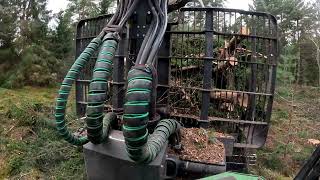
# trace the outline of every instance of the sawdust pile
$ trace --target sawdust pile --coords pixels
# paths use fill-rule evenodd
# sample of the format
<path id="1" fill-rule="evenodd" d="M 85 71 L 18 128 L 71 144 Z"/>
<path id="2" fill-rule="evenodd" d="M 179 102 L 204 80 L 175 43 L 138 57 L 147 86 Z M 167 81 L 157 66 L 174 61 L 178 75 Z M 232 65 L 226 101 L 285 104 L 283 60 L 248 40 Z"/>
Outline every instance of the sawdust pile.
<path id="1" fill-rule="evenodd" d="M 200 128 L 182 128 L 181 131 L 181 139 L 182 149 L 179 151 L 174 152 L 174 154 L 178 155 L 182 160 L 187 160 L 191 161 L 208 163 L 212 164 L 223 163 L 225 160 L 225 151 L 223 143 L 216 139 L 216 137 L 220 137 L 219 134 Z"/>

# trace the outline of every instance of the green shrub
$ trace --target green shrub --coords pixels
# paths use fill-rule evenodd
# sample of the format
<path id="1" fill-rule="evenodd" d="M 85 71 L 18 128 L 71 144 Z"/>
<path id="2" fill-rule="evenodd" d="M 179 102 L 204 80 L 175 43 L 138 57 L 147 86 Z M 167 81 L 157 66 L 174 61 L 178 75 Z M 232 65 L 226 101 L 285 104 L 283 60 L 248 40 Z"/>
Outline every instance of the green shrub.
<path id="1" fill-rule="evenodd" d="M 279 170 L 286 171 L 288 170 L 286 162 L 284 160 L 286 155 L 291 154 L 294 152 L 294 146 L 292 143 L 286 144 L 284 144 L 278 143 L 276 147 L 271 150 L 272 149 L 266 149 L 258 151 L 258 157 L 260 157 L 262 161 L 260 161 L 263 165 L 264 166 L 270 169 L 275 170 Z M 263 154 L 267 154 L 268 155 L 263 155 Z"/>
<path id="2" fill-rule="evenodd" d="M 280 55 L 280 60 L 278 64 L 277 73 L 277 81 L 281 84 L 290 84 L 294 82 L 295 78 L 296 62 L 298 62 L 300 54 L 297 52 L 300 52 L 295 49 L 297 47 L 294 45 L 289 45 L 284 48 L 284 53 Z"/>
<path id="3" fill-rule="evenodd" d="M 284 164 L 281 162 L 284 162 L 280 159 L 279 154 L 275 153 L 273 153 L 271 154 L 266 157 L 266 161 L 263 162 L 265 163 L 263 163 L 265 167 L 266 167 L 273 170 L 277 170 L 282 168 Z"/>
<path id="4" fill-rule="evenodd" d="M 297 163 L 298 164 L 302 166 L 306 160 L 308 160 L 311 156 L 314 150 L 313 148 L 309 147 L 303 147 L 301 151 L 302 152 L 297 152 L 293 153 L 293 157 L 292 155 L 293 161 L 294 159 Z"/>
<path id="5" fill-rule="evenodd" d="M 286 110 L 280 109 L 274 109 L 272 116 L 274 116 L 274 120 L 288 119 L 289 118 L 289 114 Z"/>
<path id="6" fill-rule="evenodd" d="M 22 156 L 16 156 L 11 159 L 10 160 L 8 166 L 9 164 L 9 171 L 10 175 L 14 175 L 20 172 L 21 170 L 22 165 L 23 167 L 23 160 Z"/>
<path id="7" fill-rule="evenodd" d="M 7 49 L 0 49 L 0 64 L 2 65 L 6 63 L 8 63 L 13 64 L 19 60 L 17 53 L 13 50 L 15 49 L 9 48 L 5 48 Z"/>
<path id="8" fill-rule="evenodd" d="M 310 133 L 308 131 L 304 130 L 303 130 L 301 131 L 300 131 L 297 133 L 299 138 L 307 138 L 308 137 Z"/>
<path id="9" fill-rule="evenodd" d="M 45 86 L 51 86 L 56 84 L 58 74 L 61 73 L 62 65 L 61 61 L 55 58 L 52 53 L 47 50 L 42 46 L 34 44 L 25 49 L 21 54 L 21 59 L 20 63 L 15 67 L 7 77 L 3 85 L 4 87 L 9 88 L 18 88 L 22 87 L 26 85 Z"/>
<path id="10" fill-rule="evenodd" d="M 16 52 L 11 48 L 8 48 L 4 49 L 0 49 L 0 81 L 0 85 L 4 83 L 6 80 L 8 75 L 14 66 L 19 62 L 19 58 Z"/>
<path id="11" fill-rule="evenodd" d="M 11 102 L 8 103 L 8 109 L 6 113 L 6 117 L 10 119 L 14 119 L 17 123 L 18 126 L 35 126 L 33 125 L 42 126 L 53 126 L 48 119 L 53 117 L 48 117 L 48 113 L 51 113 L 52 109 L 53 108 L 42 106 L 44 105 L 40 103 L 23 101 L 19 103 L 19 104 Z"/>
<path id="12" fill-rule="evenodd" d="M 293 89 L 288 87 L 289 86 L 282 86 L 278 88 L 277 87 L 277 91 L 276 93 L 283 98 L 288 99 L 286 100 L 291 100 L 292 96 L 293 98 L 294 93 Z M 280 97 L 275 96 L 278 98 Z"/>
<path id="13" fill-rule="evenodd" d="M 18 126 L 33 126 L 31 125 L 35 124 L 36 120 L 37 117 L 32 104 L 27 102 L 24 102 L 19 106 L 13 103 L 11 103 L 7 106 L 9 106 L 9 110 L 7 111 L 6 116 L 8 118 L 13 119 L 18 121 Z"/>

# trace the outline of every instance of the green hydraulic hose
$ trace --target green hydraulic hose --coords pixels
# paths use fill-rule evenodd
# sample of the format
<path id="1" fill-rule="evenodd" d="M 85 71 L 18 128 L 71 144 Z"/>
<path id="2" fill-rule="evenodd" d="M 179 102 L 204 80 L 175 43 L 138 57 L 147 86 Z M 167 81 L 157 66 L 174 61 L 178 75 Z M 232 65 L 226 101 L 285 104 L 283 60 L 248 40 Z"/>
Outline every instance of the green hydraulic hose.
<path id="1" fill-rule="evenodd" d="M 126 102 L 124 105 L 124 112 L 123 119 L 124 123 L 123 128 L 124 138 L 125 136 L 126 149 L 130 158 L 135 161 L 141 163 L 148 163 L 152 161 L 157 155 L 171 134 L 175 133 L 180 126 L 178 122 L 174 120 L 161 120 L 158 124 L 153 134 L 149 135 L 147 128 L 147 126 L 149 119 L 149 114 L 150 104 L 152 97 L 152 90 L 153 84 L 152 79 L 152 74 L 150 70 L 146 67 L 141 66 L 139 67 L 135 67 L 129 71 L 128 76 L 128 85 L 126 95 Z"/>
<path id="2" fill-rule="evenodd" d="M 120 6 L 108 24 L 98 36 L 97 38 L 93 39 L 90 43 L 77 59 L 69 71 L 62 84 L 58 94 L 55 117 L 57 129 L 60 135 L 68 142 L 75 145 L 82 145 L 88 142 L 89 140 L 94 143 L 100 143 L 104 138 L 107 135 L 108 125 L 112 120 L 111 116 L 107 116 L 104 118 L 102 112 L 107 90 L 107 79 L 112 75 L 112 61 L 117 45 L 114 38 L 108 39 L 108 34 L 105 36 L 106 32 L 119 32 L 134 10 L 139 1 L 137 0 L 131 2 L 130 0 L 125 0 L 120 2 Z M 103 46 L 100 51 L 96 67 L 93 73 L 94 78 L 92 80 L 90 84 L 89 100 L 86 119 L 88 136 L 81 136 L 79 137 L 72 134 L 68 129 L 65 122 L 65 112 L 67 101 L 72 85 L 82 69 L 95 51 L 96 51 L 102 42 L 102 38 L 104 35 Z M 109 33 L 114 35 L 115 33 Z"/>
<path id="3" fill-rule="evenodd" d="M 67 102 L 70 91 L 74 82 L 81 71 L 82 69 L 89 60 L 93 53 L 97 50 L 101 43 L 101 38 L 97 37 L 92 40 L 86 48 L 75 61 L 70 70 L 69 70 L 62 83 L 56 100 L 56 111 L 55 113 L 56 127 L 60 135 L 68 142 L 74 145 L 82 145 L 88 142 L 88 138 L 86 136 L 82 136 L 78 137 L 72 134 L 68 129 L 65 121 L 66 107 Z"/>
<path id="4" fill-rule="evenodd" d="M 107 130 L 108 128 L 103 126 L 104 121 L 110 121 L 108 118 L 104 120 L 104 113 L 103 115 L 104 105 L 107 98 L 108 84 L 108 80 L 112 74 L 112 70 L 113 60 L 118 44 L 117 40 L 119 39 L 117 33 L 108 33 L 104 38 L 93 72 L 93 76 L 91 82 L 89 86 L 89 90 L 86 122 L 87 126 L 87 133 L 89 141 L 95 144 L 99 144 L 106 138 L 108 134 Z"/>

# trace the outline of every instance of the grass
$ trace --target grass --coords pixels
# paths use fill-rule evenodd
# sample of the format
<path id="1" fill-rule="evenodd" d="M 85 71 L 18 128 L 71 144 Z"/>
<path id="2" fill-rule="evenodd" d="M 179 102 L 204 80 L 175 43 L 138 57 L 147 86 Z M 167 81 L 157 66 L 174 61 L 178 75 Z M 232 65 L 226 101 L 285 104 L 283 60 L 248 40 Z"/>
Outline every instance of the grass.
<path id="1" fill-rule="evenodd" d="M 315 148 L 315 145 L 308 144 L 308 139 L 319 139 L 320 133 L 318 130 L 320 127 L 320 88 L 308 87 L 278 87 L 274 104 L 271 127 L 268 136 L 267 142 L 264 148 L 257 152 L 258 157 L 257 166 L 251 169 L 252 173 L 258 174 L 270 179 L 292 179 L 296 175 L 303 164 L 311 155 Z"/>
<path id="2" fill-rule="evenodd" d="M 84 162 L 81 148 L 70 145 L 60 138 L 54 128 L 53 116 L 54 100 L 57 93 L 57 88 L 42 88 L 24 87 L 26 88 L 16 90 L 0 89 L 0 179 L 84 179 L 85 175 L 84 166 Z M 279 87 L 277 90 L 272 118 L 272 124 L 265 147 L 257 152 L 258 156 L 257 165 L 250 170 L 252 174 L 260 175 L 270 179 L 291 179 L 295 176 L 305 160 L 309 158 L 315 146 L 308 144 L 308 139 L 318 139 L 320 136 L 318 129 L 320 129 L 320 88 L 304 87 L 291 88 L 285 87 Z M 76 121 L 75 113 L 74 98 L 72 95 L 68 105 L 68 114 L 67 118 L 69 127 L 76 129 L 82 125 Z"/>
<path id="3" fill-rule="evenodd" d="M 54 127 L 53 117 L 54 107 L 54 100 L 57 93 L 57 88 L 40 88 L 27 87 L 17 90 L 0 89 L 0 155 L 0 179 L 84 179 L 84 163 L 82 155 L 82 149 L 77 147 L 71 146 L 59 137 Z M 75 121 L 74 109 L 74 103 L 69 103 L 68 107 L 69 113 L 67 117 L 69 121 L 69 126 L 76 128 L 80 124 Z M 75 102 L 72 95 L 69 102 Z"/>

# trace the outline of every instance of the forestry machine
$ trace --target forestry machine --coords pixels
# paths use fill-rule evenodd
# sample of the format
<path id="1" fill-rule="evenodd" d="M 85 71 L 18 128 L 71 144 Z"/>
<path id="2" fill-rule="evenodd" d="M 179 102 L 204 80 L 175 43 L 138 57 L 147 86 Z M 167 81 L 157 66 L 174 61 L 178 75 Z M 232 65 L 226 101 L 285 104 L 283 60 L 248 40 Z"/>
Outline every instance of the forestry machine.
<path id="1" fill-rule="evenodd" d="M 87 178 L 94 179 L 184 179 L 206 178 L 211 180 L 220 179 L 264 179 L 260 177 L 238 173 L 256 162 L 256 150 L 265 144 L 269 127 L 274 95 L 278 52 L 277 22 L 274 16 L 266 13 L 211 7 L 196 7 L 196 3 L 183 0 L 119 0 L 116 12 L 112 15 L 104 15 L 80 21 L 77 26 L 76 41 L 76 59 L 61 84 L 56 101 L 55 119 L 58 132 L 66 141 L 74 145 L 83 147 Z M 67 101 L 75 82 L 76 109 L 79 121 L 83 120 L 85 126 L 74 133 L 69 130 L 65 121 Z M 319 176 L 319 147 L 299 174 L 296 179 L 314 179 Z"/>

